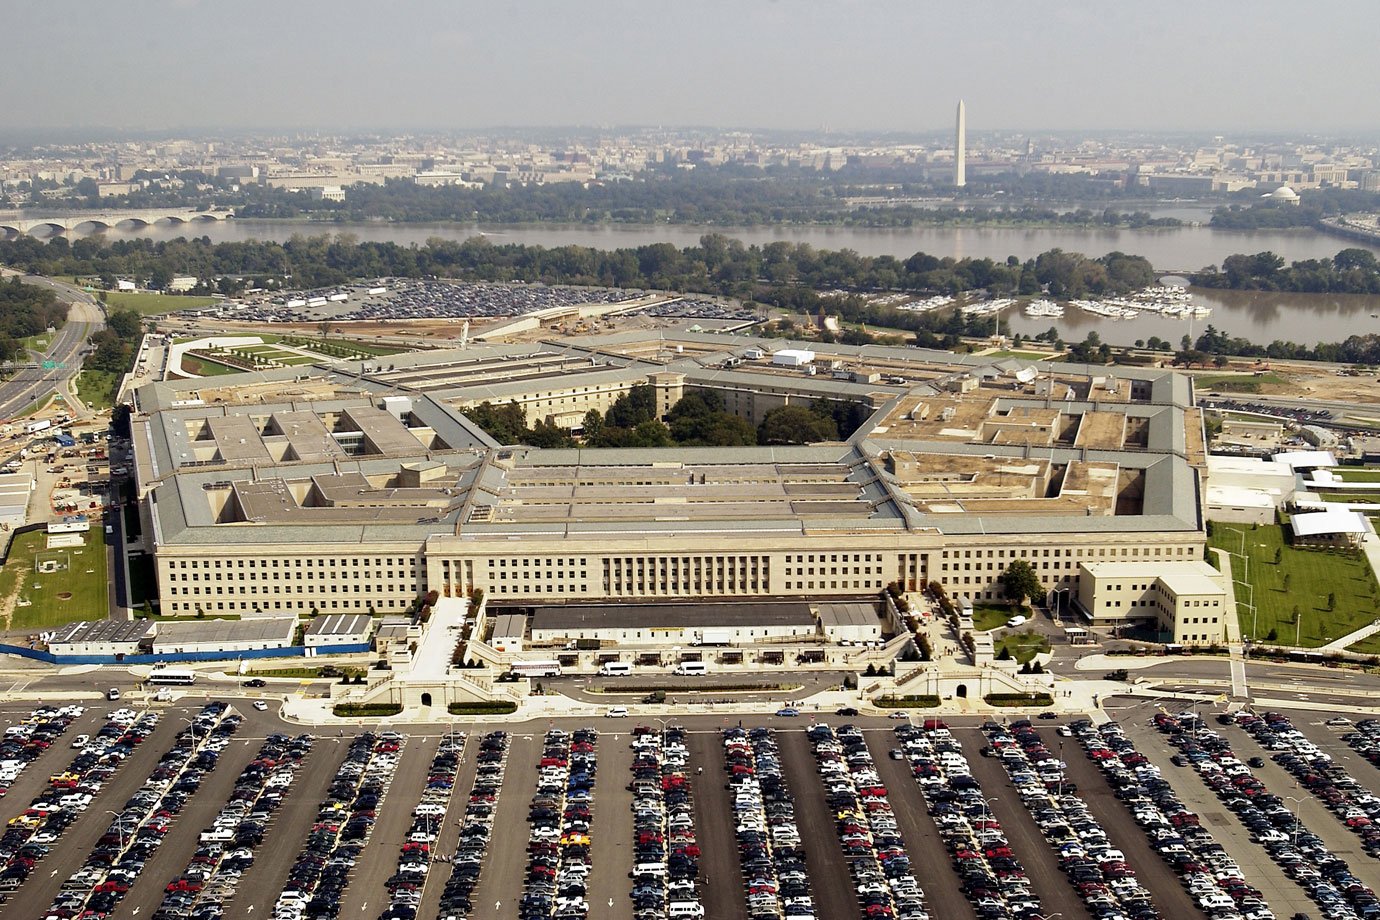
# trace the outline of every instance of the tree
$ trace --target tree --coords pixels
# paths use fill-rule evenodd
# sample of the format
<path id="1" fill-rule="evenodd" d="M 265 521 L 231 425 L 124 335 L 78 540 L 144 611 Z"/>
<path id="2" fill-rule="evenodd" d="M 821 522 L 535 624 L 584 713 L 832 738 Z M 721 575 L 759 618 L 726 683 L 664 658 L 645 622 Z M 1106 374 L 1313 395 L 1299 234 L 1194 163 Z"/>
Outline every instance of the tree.
<path id="1" fill-rule="evenodd" d="M 1327 605 L 1326 609 L 1330 612 L 1335 610 L 1336 606 L 1336 594 L 1331 592 L 1327 596 Z"/>
<path id="2" fill-rule="evenodd" d="M 1282 590 L 1287 593 L 1290 589 L 1291 583 L 1291 573 L 1286 572 L 1283 576 L 1282 583 Z"/>
<path id="3" fill-rule="evenodd" d="M 1005 596 L 1015 605 L 1019 605 L 1027 598 L 1032 599 L 1045 596 L 1047 592 L 1030 563 L 1024 559 L 1016 559 L 1009 564 L 1000 579 L 1004 589 Z"/>
<path id="4" fill-rule="evenodd" d="M 838 439 L 838 428 L 832 417 L 822 416 L 806 408 L 795 406 L 783 406 L 768 412 L 757 431 L 757 442 L 762 445 L 802 444 Z"/>
<path id="5" fill-rule="evenodd" d="M 1274 560 L 1274 564 L 1279 565 L 1282 563 L 1282 547 L 1277 547 L 1275 553 Z"/>

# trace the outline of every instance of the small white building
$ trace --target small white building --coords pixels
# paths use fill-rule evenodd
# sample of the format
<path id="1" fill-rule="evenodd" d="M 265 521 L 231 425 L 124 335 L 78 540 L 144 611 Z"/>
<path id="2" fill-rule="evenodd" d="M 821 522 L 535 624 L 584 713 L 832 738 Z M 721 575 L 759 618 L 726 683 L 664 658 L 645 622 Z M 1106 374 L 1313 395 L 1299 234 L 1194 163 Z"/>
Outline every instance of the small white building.
<path id="1" fill-rule="evenodd" d="M 1172 636 L 1172 642 L 1184 645 L 1211 645 L 1226 641 L 1227 618 L 1232 615 L 1223 574 L 1204 561 L 1172 562 L 1118 562 L 1084 563 L 1080 566 L 1078 605 L 1093 626 L 1106 627 L 1148 625 Z"/>
<path id="2" fill-rule="evenodd" d="M 153 644 L 153 652 L 161 654 L 207 652 L 224 652 L 226 657 L 233 657 L 235 652 L 255 650 L 286 648 L 292 644 L 297 622 L 294 617 L 259 617 L 242 620 L 199 620 L 160 623 Z"/>
<path id="3" fill-rule="evenodd" d="M 816 606 L 820 627 L 826 640 L 833 643 L 862 644 L 881 641 L 882 623 L 873 605 L 865 602 L 820 603 Z"/>
<path id="4" fill-rule="evenodd" d="M 367 643 L 372 635 L 375 621 L 373 617 L 365 614 L 324 614 L 313 619 L 304 631 L 303 645 L 308 648 L 335 645 Z"/>
<path id="5" fill-rule="evenodd" d="M 174 276 L 167 286 L 167 290 L 174 293 L 183 293 L 194 289 L 198 283 L 198 279 L 194 276 Z"/>
<path id="6" fill-rule="evenodd" d="M 811 364 L 815 358 L 815 354 L 812 350 L 798 349 L 782 349 L 772 354 L 771 363 L 776 366 L 795 367 L 801 367 Z"/>
<path id="7" fill-rule="evenodd" d="M 1294 498 L 1298 479 L 1292 465 L 1273 459 L 1267 460 L 1251 457 L 1209 455 L 1207 459 L 1207 516 L 1209 520 L 1236 523 L 1273 523 L 1276 511 Z"/>
<path id="8" fill-rule="evenodd" d="M 494 618 L 494 626 L 488 643 L 497 651 L 517 654 L 523 651 L 526 636 L 527 622 L 526 616 L 519 614 L 500 614 Z"/>
<path id="9" fill-rule="evenodd" d="M 530 625 L 530 640 L 534 645 L 577 640 L 598 640 L 615 645 L 686 645 L 700 641 L 706 631 L 715 633 L 715 644 L 747 645 L 759 641 L 818 635 L 818 627 L 808 604 L 802 601 L 687 604 L 630 604 L 547 606 L 535 608 Z"/>
<path id="10" fill-rule="evenodd" d="M 67 624 L 57 629 L 48 642 L 48 651 L 57 656 L 83 655 L 88 656 L 113 656 L 138 654 L 141 650 L 141 644 L 153 636 L 156 630 L 155 622 L 146 619 L 122 620 L 81 621 Z"/>

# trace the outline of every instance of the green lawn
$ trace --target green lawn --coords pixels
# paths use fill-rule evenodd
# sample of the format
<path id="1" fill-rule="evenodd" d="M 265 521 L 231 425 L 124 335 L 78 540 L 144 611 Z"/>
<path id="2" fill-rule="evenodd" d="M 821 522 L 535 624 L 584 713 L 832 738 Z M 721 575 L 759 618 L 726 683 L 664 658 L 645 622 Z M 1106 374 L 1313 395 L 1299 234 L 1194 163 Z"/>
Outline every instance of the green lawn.
<path id="1" fill-rule="evenodd" d="M 1064 361 L 1065 354 L 1039 351 L 1011 350 L 998 350 L 986 353 L 981 357 L 994 359 L 1009 358 L 1036 361 Z"/>
<path id="2" fill-rule="evenodd" d="M 1380 469 L 1365 467 L 1342 467 L 1331 470 L 1338 478 L 1345 482 L 1356 482 L 1375 483 L 1380 482 Z"/>
<path id="3" fill-rule="evenodd" d="M 1360 654 L 1380 655 L 1380 633 L 1369 637 L 1359 642 L 1353 644 L 1347 647 L 1347 651 Z"/>
<path id="4" fill-rule="evenodd" d="M 1260 393 L 1264 385 L 1279 385 L 1289 383 L 1286 379 L 1274 373 L 1267 372 L 1258 375 L 1244 374 L 1230 374 L 1200 375 L 1194 377 L 1194 387 L 1202 392 L 1210 389 L 1220 392 L 1249 393 Z"/>
<path id="5" fill-rule="evenodd" d="M 984 631 L 1003 626 L 1012 617 L 1020 613 L 1029 616 L 1030 612 L 1029 608 L 1014 608 L 1008 605 L 1000 605 L 980 604 L 974 606 L 974 628 L 978 631 Z"/>
<path id="6" fill-rule="evenodd" d="M 86 546 L 69 550 L 46 550 L 46 534 L 39 531 L 16 536 L 7 560 L 0 572 L 0 596 L 9 596 L 14 592 L 31 602 L 28 606 L 16 606 L 9 626 L 13 629 L 31 629 L 48 628 L 79 620 L 104 619 L 108 611 L 106 553 L 101 530 L 97 522 L 86 536 Z M 46 559 L 63 557 L 71 559 L 68 570 L 39 575 L 35 570 L 35 557 Z"/>
<path id="7" fill-rule="evenodd" d="M 409 349 L 349 339 L 331 338 L 327 340 L 324 346 L 320 339 L 314 339 L 288 336 L 283 338 L 283 342 L 292 346 L 326 354 L 333 350 L 344 349 L 368 356 L 378 357 L 404 353 Z"/>
<path id="8" fill-rule="evenodd" d="M 1240 555 L 1243 537 L 1256 609 L 1254 615 L 1246 606 L 1253 593 L 1239 583 L 1236 590 L 1243 637 L 1251 637 L 1253 626 L 1261 643 L 1272 629 L 1277 630 L 1277 643 L 1310 647 L 1322 645 L 1362 626 L 1376 618 L 1377 588 L 1374 576 L 1360 551 L 1297 549 L 1283 544 L 1283 528 L 1277 525 L 1263 526 L 1253 530 L 1246 526 L 1215 523 L 1210 545 L 1230 552 L 1234 579 L 1245 580 L 1245 567 Z M 1328 611 L 1327 595 L 1335 594 L 1336 608 Z M 1277 548 L 1281 551 L 1281 564 L 1274 563 Z M 1298 611 L 1301 622 L 1295 622 L 1294 611 Z"/>
<path id="9" fill-rule="evenodd" d="M 184 371 L 199 376 L 214 376 L 244 373 L 243 369 L 232 367 L 219 362 L 190 355 L 184 355 L 181 361 L 181 365 Z"/>
<path id="10" fill-rule="evenodd" d="M 1380 502 L 1380 490 L 1364 492 L 1352 492 L 1321 489 L 1317 493 L 1327 500 L 1338 502 L 1366 502 L 1375 503 Z"/>
<path id="11" fill-rule="evenodd" d="M 994 643 L 994 653 L 999 657 L 1005 649 L 1010 657 L 1023 664 L 1034 658 L 1037 654 L 1049 651 L 1051 646 L 1047 638 L 1031 630 L 1020 632 L 1011 632 L 1001 635 Z"/>
<path id="12" fill-rule="evenodd" d="M 211 297 L 153 293 L 149 292 L 128 292 L 109 291 L 103 292 L 106 304 L 112 310 L 124 309 L 133 310 L 145 315 L 154 315 L 207 306 L 217 303 L 217 299 Z"/>
<path id="13" fill-rule="evenodd" d="M 107 371 L 83 370 L 78 376 L 76 382 L 78 396 L 84 402 L 88 403 L 96 410 L 108 409 L 112 406 L 120 375 Z"/>

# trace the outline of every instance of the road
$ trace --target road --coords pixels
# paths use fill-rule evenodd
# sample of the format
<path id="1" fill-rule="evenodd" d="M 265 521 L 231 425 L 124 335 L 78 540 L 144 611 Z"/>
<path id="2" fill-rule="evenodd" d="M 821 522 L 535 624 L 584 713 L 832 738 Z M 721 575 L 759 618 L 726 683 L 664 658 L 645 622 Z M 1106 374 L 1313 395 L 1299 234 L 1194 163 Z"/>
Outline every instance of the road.
<path id="1" fill-rule="evenodd" d="M 61 299 L 71 304 L 67 321 L 52 339 L 43 359 L 56 362 L 59 366 L 50 370 L 36 369 L 21 370 L 11 379 L 0 385 L 0 418 L 11 418 L 39 398 L 56 391 L 62 394 L 75 418 L 84 419 L 91 414 L 75 396 L 72 383 L 80 368 L 80 352 L 90 335 L 104 325 L 103 313 L 94 297 L 77 287 L 40 276 L 23 276 L 23 282 L 56 291 Z"/>

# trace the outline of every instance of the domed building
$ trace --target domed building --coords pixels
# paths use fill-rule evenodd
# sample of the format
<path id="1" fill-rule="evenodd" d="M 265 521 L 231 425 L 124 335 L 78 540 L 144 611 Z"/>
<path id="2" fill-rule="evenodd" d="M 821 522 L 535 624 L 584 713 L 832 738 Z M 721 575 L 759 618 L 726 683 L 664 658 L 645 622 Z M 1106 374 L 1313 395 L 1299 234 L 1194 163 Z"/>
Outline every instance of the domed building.
<path id="1" fill-rule="evenodd" d="M 1275 203 L 1295 205 L 1296 207 L 1300 202 L 1300 196 L 1290 187 L 1286 185 L 1278 188 L 1262 197 L 1270 200 Z"/>

